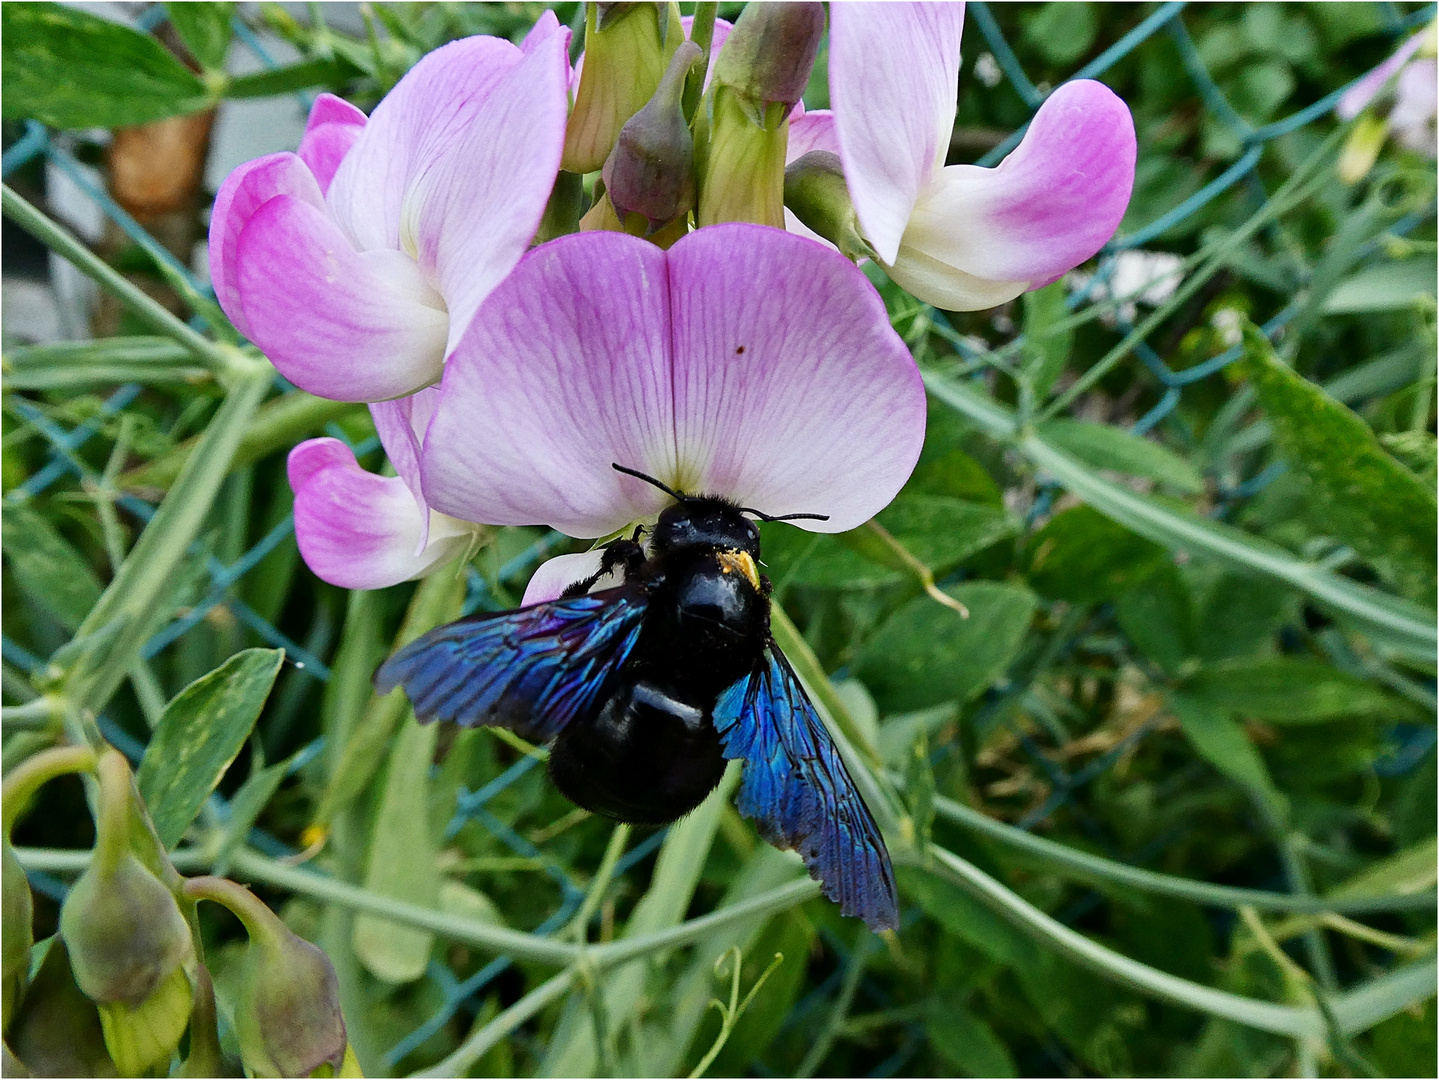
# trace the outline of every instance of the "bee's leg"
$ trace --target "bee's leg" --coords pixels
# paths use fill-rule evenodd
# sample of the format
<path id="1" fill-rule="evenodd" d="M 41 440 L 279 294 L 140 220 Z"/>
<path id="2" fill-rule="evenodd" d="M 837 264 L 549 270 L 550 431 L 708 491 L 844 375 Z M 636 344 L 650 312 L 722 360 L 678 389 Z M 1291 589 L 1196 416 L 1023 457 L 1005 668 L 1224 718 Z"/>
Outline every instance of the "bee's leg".
<path id="1" fill-rule="evenodd" d="M 643 527 L 638 525 L 632 539 L 617 539 L 604 546 L 600 567 L 596 573 L 569 586 L 561 593 L 561 598 L 572 598 L 586 595 L 597 582 L 618 568 L 623 569 L 626 579 L 641 568 L 645 561 L 645 555 L 637 539 Z"/>
<path id="2" fill-rule="evenodd" d="M 773 583 L 766 575 L 760 575 L 760 590 L 762 598 L 769 599 L 773 591 Z"/>

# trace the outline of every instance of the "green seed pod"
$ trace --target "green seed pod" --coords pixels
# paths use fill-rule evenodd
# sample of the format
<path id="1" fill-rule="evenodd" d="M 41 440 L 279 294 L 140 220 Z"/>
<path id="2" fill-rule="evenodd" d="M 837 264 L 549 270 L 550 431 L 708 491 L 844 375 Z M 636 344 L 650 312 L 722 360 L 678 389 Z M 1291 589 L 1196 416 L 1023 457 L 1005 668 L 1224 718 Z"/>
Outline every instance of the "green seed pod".
<path id="1" fill-rule="evenodd" d="M 205 876 L 186 882 L 186 894 L 222 903 L 243 921 L 250 939 L 242 965 L 240 988 L 233 1019 L 244 1063 L 251 1075 L 293 1077 L 346 1075 L 345 1069 L 354 1066 L 339 1002 L 338 980 L 332 965 L 321 950 L 293 933 L 280 919 L 246 889 L 228 880 Z"/>
<path id="2" fill-rule="evenodd" d="M 703 59 L 701 50 L 691 42 L 683 42 L 675 52 L 656 91 L 648 103 L 625 123 L 603 169 L 605 192 L 622 220 L 635 213 L 645 219 L 647 236 L 689 212 L 695 204 L 694 153 L 693 140 L 683 112 L 682 97 L 688 72 Z"/>

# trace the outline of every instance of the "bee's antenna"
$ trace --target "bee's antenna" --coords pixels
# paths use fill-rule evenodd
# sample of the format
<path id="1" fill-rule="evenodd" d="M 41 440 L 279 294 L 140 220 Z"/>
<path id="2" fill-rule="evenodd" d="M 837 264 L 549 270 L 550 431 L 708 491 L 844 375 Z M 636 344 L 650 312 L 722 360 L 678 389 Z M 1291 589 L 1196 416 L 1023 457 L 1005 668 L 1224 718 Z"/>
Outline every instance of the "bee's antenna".
<path id="1" fill-rule="evenodd" d="M 689 501 L 692 497 L 676 491 L 657 479 L 642 472 L 612 462 L 612 468 L 621 473 L 643 480 L 681 502 Z"/>
<path id="2" fill-rule="evenodd" d="M 769 515 L 753 508 L 741 507 L 742 512 L 753 514 L 761 520 L 767 522 L 801 520 L 817 520 L 824 521 L 829 520 L 829 515 L 813 513 L 797 513 L 777 516 Z"/>

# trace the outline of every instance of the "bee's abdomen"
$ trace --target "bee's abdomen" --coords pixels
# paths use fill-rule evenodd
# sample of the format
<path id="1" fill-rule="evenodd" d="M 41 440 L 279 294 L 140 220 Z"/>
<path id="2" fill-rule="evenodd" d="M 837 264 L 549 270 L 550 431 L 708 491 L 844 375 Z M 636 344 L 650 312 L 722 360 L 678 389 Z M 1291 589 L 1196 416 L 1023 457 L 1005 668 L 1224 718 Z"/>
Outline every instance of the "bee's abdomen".
<path id="1" fill-rule="evenodd" d="M 566 728 L 551 748 L 548 771 L 559 790 L 577 805 L 611 818 L 639 824 L 656 825 L 672 822 L 698 805 L 718 783 L 726 767 L 717 732 L 705 711 L 647 680 L 626 681 L 616 690 L 595 720 Z"/>

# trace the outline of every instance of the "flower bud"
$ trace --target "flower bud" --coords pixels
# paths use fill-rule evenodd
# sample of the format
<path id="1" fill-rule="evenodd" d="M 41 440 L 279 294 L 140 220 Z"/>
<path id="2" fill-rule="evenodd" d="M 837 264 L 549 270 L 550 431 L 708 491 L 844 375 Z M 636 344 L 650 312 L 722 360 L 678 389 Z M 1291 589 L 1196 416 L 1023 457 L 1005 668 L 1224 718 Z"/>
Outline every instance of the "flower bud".
<path id="1" fill-rule="evenodd" d="M 117 1067 L 107 1049 L 96 1005 L 82 993 L 75 983 L 65 942 L 57 937 L 51 939 L 35 978 L 28 988 L 6 1033 L 5 1043 L 25 1069 L 38 1076 L 117 1076 Z M 12 1075 L 7 1067 L 5 1076 Z"/>
<path id="2" fill-rule="evenodd" d="M 625 123 L 603 169 L 605 192 L 621 221 L 634 214 L 644 218 L 646 236 L 685 215 L 694 207 L 695 195 L 693 140 L 683 112 L 682 98 L 688 73 L 704 57 L 698 46 L 687 41 L 678 46 L 651 100 Z"/>
<path id="3" fill-rule="evenodd" d="M 677 2 L 669 0 L 663 3 L 590 4 L 587 15 L 584 54 L 580 82 L 567 128 L 561 167 L 567 172 L 589 173 L 602 167 L 625 123 L 654 95 L 671 56 L 684 38 Z"/>
<path id="4" fill-rule="evenodd" d="M 7 1029 L 28 979 L 31 947 L 33 943 L 33 905 L 28 881 L 8 839 L 3 837 L 0 841 L 0 872 L 3 876 L 3 909 L 0 914 L 0 953 L 3 957 L 3 982 L 0 986 L 0 998 L 3 1002 L 3 1028 Z"/>
<path id="5" fill-rule="evenodd" d="M 243 887 L 224 879 L 203 876 L 186 882 L 186 895 L 222 903 L 242 920 L 250 939 L 242 965 L 234 1021 L 244 1064 L 251 1075 L 283 1077 L 357 1075 L 353 1053 L 349 1051 L 335 971 L 323 951 L 293 933 L 273 912 Z"/>
<path id="6" fill-rule="evenodd" d="M 97 840 L 91 863 L 69 892 L 61 911 L 60 934 L 67 944 L 76 984 L 99 1008 L 106 1045 L 117 1066 L 127 1075 L 140 1075 L 170 1057 L 184 1032 L 190 1012 L 192 990 L 184 967 L 195 956 L 190 928 L 171 891 L 139 860 L 129 844 L 134 797 L 130 769 L 119 752 L 111 750 L 102 755 L 97 766 L 100 782 Z"/>
<path id="7" fill-rule="evenodd" d="M 807 87 L 825 25 L 823 6 L 815 2 L 768 2 L 747 4 L 716 60 L 713 82 L 733 88 L 754 123 L 765 128 L 787 116 Z M 770 106 L 781 106 L 777 119 L 771 120 Z"/>
<path id="8" fill-rule="evenodd" d="M 750 222 L 783 228 L 785 162 L 788 134 L 788 121 L 777 117 L 780 105 L 773 106 L 775 123 L 772 127 L 755 125 L 740 94 L 729 86 L 713 85 L 711 91 L 707 142 L 701 165 L 697 225 L 701 227 L 726 222 Z"/>
<path id="9" fill-rule="evenodd" d="M 805 154 L 790 164 L 784 172 L 784 205 L 808 228 L 833 244 L 849 259 L 874 258 L 874 253 L 862 235 L 845 181 L 839 156 L 829 151 L 817 150 Z"/>

